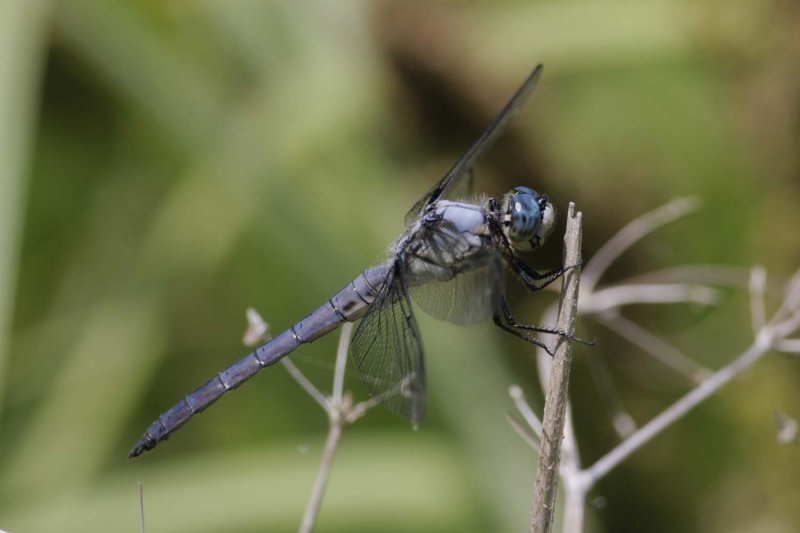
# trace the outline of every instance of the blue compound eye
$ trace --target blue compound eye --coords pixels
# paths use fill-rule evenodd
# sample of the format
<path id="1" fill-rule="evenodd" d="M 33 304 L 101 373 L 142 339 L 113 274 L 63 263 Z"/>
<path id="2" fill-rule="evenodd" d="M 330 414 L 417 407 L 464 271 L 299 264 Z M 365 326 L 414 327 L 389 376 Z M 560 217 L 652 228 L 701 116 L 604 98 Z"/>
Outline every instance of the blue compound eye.
<path id="1" fill-rule="evenodd" d="M 505 195 L 503 205 L 504 234 L 513 248 L 524 251 L 535 249 L 542 245 L 551 232 L 555 224 L 555 209 L 546 197 L 527 187 L 517 187 Z"/>
<path id="2" fill-rule="evenodd" d="M 514 191 L 510 198 L 510 215 L 509 236 L 514 241 L 529 241 L 535 234 L 542 217 L 540 207 L 537 201 L 537 194 L 532 190 L 525 187 L 518 187 Z"/>

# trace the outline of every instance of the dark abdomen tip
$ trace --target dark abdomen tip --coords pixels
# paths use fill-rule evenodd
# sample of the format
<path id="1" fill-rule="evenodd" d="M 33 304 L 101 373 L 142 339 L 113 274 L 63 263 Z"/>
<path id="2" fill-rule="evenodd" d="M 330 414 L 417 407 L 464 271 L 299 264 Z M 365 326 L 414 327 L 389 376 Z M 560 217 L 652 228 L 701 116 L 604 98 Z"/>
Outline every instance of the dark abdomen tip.
<path id="1" fill-rule="evenodd" d="M 144 452 L 153 449 L 157 445 L 158 441 L 153 438 L 149 433 L 145 433 L 139 441 L 134 446 L 129 453 L 128 457 L 132 458 L 136 457 L 140 455 Z"/>

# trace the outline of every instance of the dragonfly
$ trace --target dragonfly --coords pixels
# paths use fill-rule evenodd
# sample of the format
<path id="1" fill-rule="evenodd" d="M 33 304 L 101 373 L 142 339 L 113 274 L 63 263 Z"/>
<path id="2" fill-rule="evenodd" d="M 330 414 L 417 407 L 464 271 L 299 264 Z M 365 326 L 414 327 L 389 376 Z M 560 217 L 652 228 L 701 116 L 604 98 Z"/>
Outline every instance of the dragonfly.
<path id="1" fill-rule="evenodd" d="M 530 291 L 540 290 L 563 274 L 569 267 L 539 273 L 523 261 L 518 254 L 540 248 L 556 224 L 556 211 L 548 197 L 526 186 L 518 186 L 499 199 L 485 197 L 470 202 L 475 163 L 501 135 L 528 98 L 542 74 L 542 65 L 536 67 L 474 144 L 426 194 L 414 204 L 405 217 L 405 231 L 390 248 L 391 252 L 383 263 L 367 269 L 310 314 L 225 369 L 162 414 L 150 426 L 128 454 L 132 458 L 150 450 L 227 393 L 298 348 L 321 337 L 348 321 L 361 320 L 350 342 L 351 359 L 369 394 L 386 408 L 407 418 L 416 428 L 422 421 L 425 409 L 425 376 L 422 341 L 411 303 L 412 299 L 431 316 L 464 326 L 491 318 L 498 327 L 549 352 L 548 347 L 534 334 L 543 333 L 575 338 L 556 329 L 519 323 L 511 313 L 504 289 L 504 275 L 507 268 Z"/>

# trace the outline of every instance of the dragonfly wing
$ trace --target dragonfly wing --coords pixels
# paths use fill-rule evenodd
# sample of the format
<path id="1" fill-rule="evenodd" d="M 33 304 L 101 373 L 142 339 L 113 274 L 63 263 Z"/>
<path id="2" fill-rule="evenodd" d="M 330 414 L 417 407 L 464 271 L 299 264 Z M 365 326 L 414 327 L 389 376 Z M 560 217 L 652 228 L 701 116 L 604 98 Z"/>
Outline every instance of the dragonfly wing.
<path id="1" fill-rule="evenodd" d="M 467 325 L 487 320 L 492 317 L 499 297 L 502 293 L 502 277 L 493 261 L 486 261 L 471 270 L 463 272 L 446 281 L 430 282 L 410 289 L 411 296 L 420 307 L 433 317 L 460 325 Z"/>
<path id="2" fill-rule="evenodd" d="M 490 246 L 481 246 L 476 249 L 475 236 L 461 234 L 446 220 L 442 219 L 433 224 L 420 230 L 419 237 L 425 243 L 416 253 L 408 258 L 409 262 L 418 261 L 417 265 L 411 265 L 410 271 L 421 270 L 436 273 L 437 280 L 418 284 L 412 283 L 408 291 L 416 303 L 429 314 L 436 318 L 463 325 L 484 321 L 492 317 L 503 290 L 503 265 L 501 255 Z"/>
<path id="3" fill-rule="evenodd" d="M 372 397 L 378 400 L 389 410 L 403 415 L 415 426 L 419 425 L 424 417 L 425 403 L 425 378 L 422 342 L 406 289 L 402 262 L 398 259 L 383 287 L 357 328 L 351 342 L 351 357 L 362 381 Z"/>
<path id="4" fill-rule="evenodd" d="M 532 72 L 488 127 L 470 148 L 451 168 L 411 209 L 407 214 L 405 219 L 407 223 L 413 222 L 427 206 L 441 199 L 445 194 L 462 196 L 471 192 L 472 168 L 479 157 L 483 155 L 494 143 L 505 130 L 513 117 L 520 109 L 534 88 L 541 74 L 543 66 L 539 64 Z"/>

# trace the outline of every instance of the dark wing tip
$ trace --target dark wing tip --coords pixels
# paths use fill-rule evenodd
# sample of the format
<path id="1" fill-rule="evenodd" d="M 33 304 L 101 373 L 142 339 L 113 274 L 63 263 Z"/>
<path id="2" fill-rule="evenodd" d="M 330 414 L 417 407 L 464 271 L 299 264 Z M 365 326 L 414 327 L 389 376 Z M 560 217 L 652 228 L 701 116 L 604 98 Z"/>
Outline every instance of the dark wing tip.
<path id="1" fill-rule="evenodd" d="M 520 88 L 521 89 L 527 86 L 536 84 L 541 76 L 544 67 L 543 63 L 538 63 L 532 70 Z"/>

